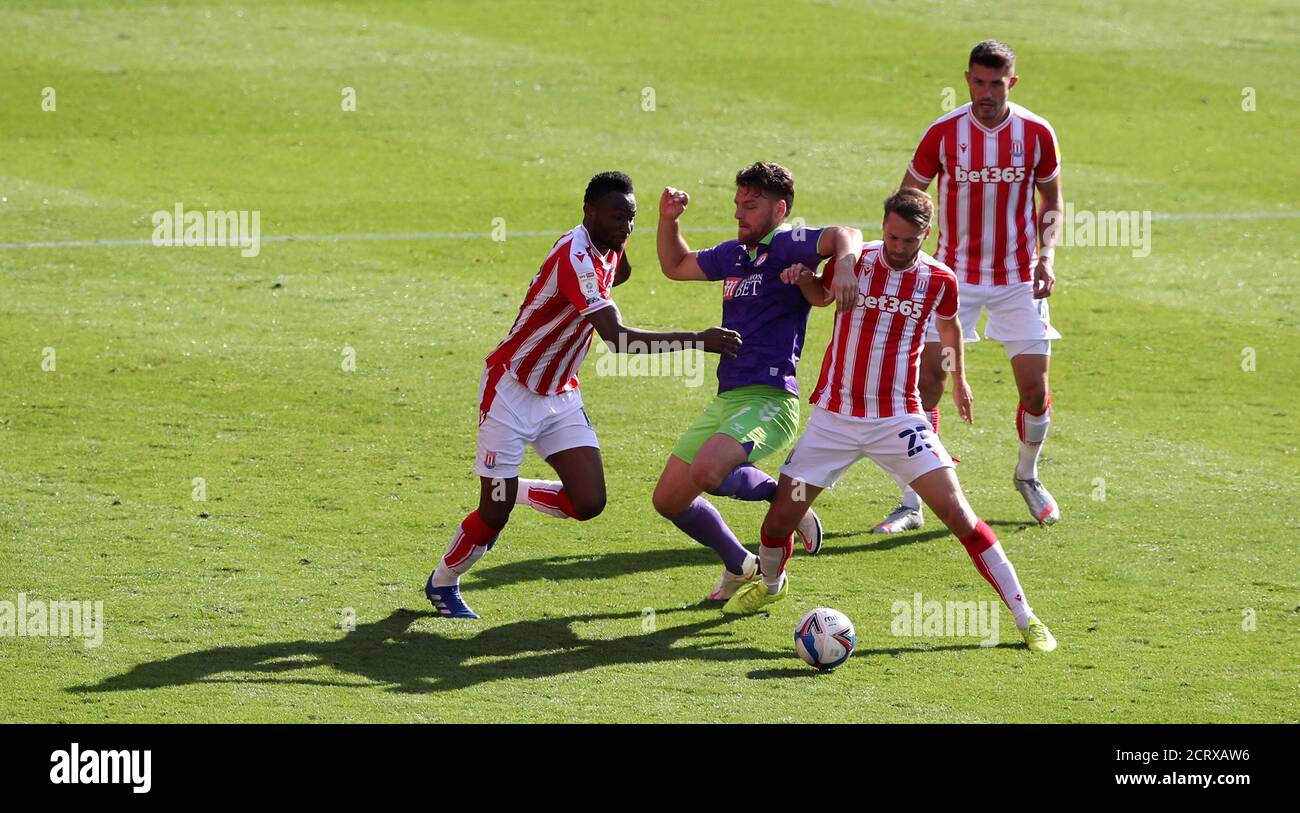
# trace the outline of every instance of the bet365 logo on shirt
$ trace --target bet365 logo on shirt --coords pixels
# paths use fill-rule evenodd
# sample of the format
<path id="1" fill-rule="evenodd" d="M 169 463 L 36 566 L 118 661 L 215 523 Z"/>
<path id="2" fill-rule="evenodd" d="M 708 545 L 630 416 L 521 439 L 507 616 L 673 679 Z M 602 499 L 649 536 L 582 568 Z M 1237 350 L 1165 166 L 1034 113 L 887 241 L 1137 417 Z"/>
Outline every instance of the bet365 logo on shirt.
<path id="1" fill-rule="evenodd" d="M 960 183 L 1000 183 L 1023 182 L 1026 178 L 1026 167 L 1022 166 L 1014 167 L 988 167 L 978 170 L 966 169 L 960 166 L 955 166 L 952 175 L 954 181 Z"/>
<path id="2" fill-rule="evenodd" d="M 859 292 L 856 307 L 870 309 L 878 309 L 887 313 L 896 313 L 912 319 L 919 319 L 923 309 L 923 302 L 911 300 L 903 300 L 895 296 L 870 296 Z"/>

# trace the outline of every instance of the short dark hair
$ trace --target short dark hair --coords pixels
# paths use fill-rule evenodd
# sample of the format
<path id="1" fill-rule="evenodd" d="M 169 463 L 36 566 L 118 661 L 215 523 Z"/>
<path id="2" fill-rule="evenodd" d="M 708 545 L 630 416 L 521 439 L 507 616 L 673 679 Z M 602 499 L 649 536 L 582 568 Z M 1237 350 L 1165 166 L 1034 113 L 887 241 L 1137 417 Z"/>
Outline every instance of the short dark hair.
<path id="1" fill-rule="evenodd" d="M 1001 70 L 1009 67 L 1014 74 L 1016 58 L 1015 51 L 1008 45 L 1001 41 L 989 39 L 978 43 L 971 51 L 968 63 L 968 69 L 976 64 Z"/>
<path id="2" fill-rule="evenodd" d="M 787 203 L 787 216 L 792 208 L 795 194 L 794 179 L 790 171 L 781 165 L 771 162 L 757 162 L 737 172 L 736 186 L 750 188 L 768 196 L 783 200 Z"/>
<path id="3" fill-rule="evenodd" d="M 896 213 L 904 219 L 920 228 L 924 229 L 930 225 L 933 212 L 933 206 L 931 198 L 925 191 L 912 187 L 905 187 L 900 189 L 887 198 L 884 203 L 884 215 L 886 219 L 890 213 Z"/>
<path id="4" fill-rule="evenodd" d="M 612 192 L 625 195 L 633 193 L 633 186 L 631 178 L 624 173 L 616 171 L 606 171 L 593 176 L 587 185 L 584 196 L 584 204 L 591 204 L 608 194 Z"/>

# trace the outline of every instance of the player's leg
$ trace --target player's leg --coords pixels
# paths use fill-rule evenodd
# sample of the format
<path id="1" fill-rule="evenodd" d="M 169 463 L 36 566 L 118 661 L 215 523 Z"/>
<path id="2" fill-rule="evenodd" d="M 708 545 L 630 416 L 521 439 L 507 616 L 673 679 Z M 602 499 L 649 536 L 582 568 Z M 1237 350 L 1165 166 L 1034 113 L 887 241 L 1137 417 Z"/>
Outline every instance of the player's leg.
<path id="1" fill-rule="evenodd" d="M 507 403 L 517 396 L 507 389 L 481 402 L 481 409 L 485 408 L 478 432 L 475 471 L 480 478 L 480 496 L 478 508 L 461 521 L 437 566 L 426 581 L 425 593 L 436 610 L 445 617 L 479 618 L 461 599 L 459 580 L 494 544 L 498 535 L 507 523 L 516 498 L 519 468 L 522 462 L 526 443 L 525 436 L 529 429 L 515 420 L 522 407 L 508 408 Z"/>
<path id="2" fill-rule="evenodd" d="M 735 439 L 725 435 L 712 435 L 692 452 L 688 438 L 693 433 L 689 429 L 670 456 L 655 488 L 652 499 L 656 511 L 689 537 L 715 551 L 723 562 L 724 569 L 717 588 L 707 596 L 711 600 L 724 600 L 730 597 L 738 586 L 754 578 L 757 573 L 757 557 L 747 551 L 714 506 L 701 495 L 703 489 L 696 479 L 695 460 L 705 459 L 715 472 L 729 463 L 733 469 L 745 460 L 745 450 Z M 690 455 L 690 462 L 682 458 L 682 454 Z M 713 474 L 720 480 L 724 475 Z M 699 471 L 707 471 L 703 465 Z"/>
<path id="3" fill-rule="evenodd" d="M 938 341 L 927 341 L 923 346 L 918 372 L 918 388 L 923 408 L 935 434 L 939 432 L 939 414 L 938 405 L 944 394 L 947 372 L 943 363 L 942 346 Z M 902 486 L 900 504 L 877 525 L 871 531 L 877 534 L 894 534 L 923 527 L 924 519 L 920 497 L 908 486 Z"/>
<path id="4" fill-rule="evenodd" d="M 911 484 L 926 504 L 962 543 L 978 572 L 990 583 L 1013 614 L 1016 624 L 1031 650 L 1049 652 L 1055 648 L 1056 643 L 1049 630 L 1033 613 L 1015 570 L 995 534 L 986 522 L 976 516 L 962 492 L 954 470 L 950 467 L 939 467 L 931 470 L 913 480 Z"/>
<path id="5" fill-rule="evenodd" d="M 499 534 L 507 524 L 518 485 L 518 476 L 502 477 L 480 476 L 480 506 L 462 520 L 436 568 L 430 575 L 425 588 L 426 596 L 441 616 L 457 618 L 478 618 L 460 596 L 459 579 L 494 545 Z"/>
<path id="6" fill-rule="evenodd" d="M 715 487 L 706 489 L 712 496 L 727 497 L 743 501 L 754 501 L 771 502 L 776 490 L 777 482 L 768 474 L 750 462 L 743 462 L 731 470 Z"/>
<path id="7" fill-rule="evenodd" d="M 721 487 L 732 472 L 747 461 L 754 444 L 747 439 L 745 432 L 736 430 L 735 415 L 753 411 L 754 405 L 746 387 L 719 394 L 683 434 L 674 447 L 654 491 L 653 500 L 656 510 L 691 538 L 715 551 L 722 560 L 724 567 L 717 586 L 708 596 L 708 600 L 726 600 L 741 585 L 757 576 L 757 557 L 747 551 L 714 506 L 701 494 Z"/>
<path id="8" fill-rule="evenodd" d="M 599 515 L 603 510 L 606 502 L 605 481 L 597 437 L 582 404 L 580 392 L 575 390 L 547 397 L 544 414 L 532 444 L 535 450 L 560 476 L 559 481 L 521 479 L 516 502 L 551 516 L 585 521 Z"/>
<path id="9" fill-rule="evenodd" d="M 799 423 L 799 399 L 785 390 L 756 384 L 727 393 L 738 398 L 719 427 L 720 433 L 732 437 L 746 453 L 745 461 L 727 470 L 735 455 L 721 456 L 713 454 L 708 448 L 703 448 L 692 463 L 692 475 L 697 485 L 711 495 L 731 497 L 745 501 L 772 501 L 778 483 L 754 464 L 789 447 L 797 435 Z M 815 511 L 809 509 L 801 519 L 795 531 L 809 555 L 816 555 L 820 550 L 824 536 L 822 524 Z M 723 449 L 729 451 L 736 447 L 723 443 Z"/>
<path id="10" fill-rule="evenodd" d="M 788 592 L 788 579 L 786 565 L 793 551 L 793 537 L 796 527 L 812 508 L 813 502 L 823 489 L 781 473 L 776 492 L 760 527 L 759 561 L 762 580 L 741 587 L 723 608 L 726 613 L 752 613 L 771 603 L 784 597 Z"/>
<path id="11" fill-rule="evenodd" d="M 1011 363 L 1019 394 L 1016 425 L 1019 438 L 1019 455 L 1014 477 L 1016 487 L 1026 502 L 1032 516 L 1042 524 L 1052 524 L 1059 520 L 1060 512 L 1057 503 L 1039 480 L 1037 463 L 1051 422 L 1052 409 L 1049 380 L 1050 358 L 1050 339 L 1031 342 L 1006 342 L 1008 352 L 1013 353 Z"/>
<path id="12" fill-rule="evenodd" d="M 816 498 L 826 488 L 831 487 L 862 454 L 858 424 L 819 408 L 815 408 L 806 430 L 785 462 L 772 503 L 760 528 L 760 560 L 763 580 L 742 586 L 723 608 L 725 612 L 752 613 L 788 594 L 788 576 L 785 571 L 793 546 L 793 533 L 804 517 L 809 513 Z"/>
<path id="13" fill-rule="evenodd" d="M 918 389 L 930 428 L 937 435 L 939 427 L 938 405 L 942 398 L 948 373 L 948 366 L 943 355 L 937 328 L 932 314 L 926 326 L 925 342 L 918 371 Z M 873 533 L 897 533 L 923 527 L 924 516 L 920 498 L 904 481 L 900 488 L 901 492 L 900 505 L 873 529 Z M 959 318 L 963 327 L 963 341 L 969 343 L 978 342 L 980 337 L 976 327 L 980 320 L 987 300 L 987 292 L 984 286 L 971 286 L 959 284 Z"/>
<path id="14" fill-rule="evenodd" d="M 556 493 L 557 500 L 565 516 L 582 521 L 594 518 L 603 512 L 607 500 L 602 458 L 598 446 L 578 446 L 551 453 L 544 459 L 556 471 L 560 478 L 561 487 Z"/>
<path id="15" fill-rule="evenodd" d="M 1014 485 L 1025 500 L 1031 514 L 1039 523 L 1050 524 L 1059 520 L 1060 513 L 1056 502 L 1038 479 L 1037 464 L 1052 416 L 1049 371 L 1053 340 L 1062 338 L 1051 324 L 1048 300 L 1033 298 L 1031 282 L 996 287 L 988 299 L 989 320 L 986 332 L 988 338 L 1002 341 L 1010 359 L 1019 395 L 1016 424 L 1019 443 Z"/>

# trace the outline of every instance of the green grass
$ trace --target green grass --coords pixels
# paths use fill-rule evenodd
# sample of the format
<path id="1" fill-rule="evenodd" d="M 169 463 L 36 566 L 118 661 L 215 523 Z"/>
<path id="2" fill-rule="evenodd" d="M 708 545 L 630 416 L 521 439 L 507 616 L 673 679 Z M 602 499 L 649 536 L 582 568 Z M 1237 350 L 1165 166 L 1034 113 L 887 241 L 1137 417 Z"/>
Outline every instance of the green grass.
<path id="1" fill-rule="evenodd" d="M 173 207 L 261 210 L 263 235 L 489 231 L 498 216 L 529 238 L 265 243 L 255 259 L 226 248 L 87 247 L 0 249 L 0 597 L 103 600 L 108 624 L 99 649 L 69 639 L 0 637 L 0 719 L 31 721 L 1297 721 L 1297 428 L 1300 250 L 1294 217 L 1157 221 L 1150 258 L 1107 247 L 1062 249 L 1052 317 L 1065 336 L 1054 355 L 1055 418 L 1041 473 L 1063 506 L 1060 526 L 1031 529 L 1011 484 L 1015 389 L 1000 345 L 982 342 L 968 353 L 978 422 L 967 429 L 946 408 L 944 434 L 972 503 L 1000 534 L 1035 607 L 1062 643 L 1051 657 L 954 638 L 896 638 L 889 632 L 894 600 L 992 600 L 958 542 L 935 528 L 880 542 L 866 532 L 897 498 L 892 483 L 864 462 L 818 504 L 832 536 L 822 557 L 793 562 L 794 598 L 757 617 L 730 621 L 695 604 L 718 576 L 715 559 L 654 514 L 649 495 L 672 443 L 711 395 L 672 379 L 584 376 L 584 398 L 602 441 L 611 501 L 603 516 L 582 525 L 519 510 L 497 547 L 464 581 L 482 623 L 433 619 L 419 587 L 477 493 L 472 467 L 479 372 L 553 238 L 580 220 L 580 191 L 591 173 L 617 166 L 637 179 L 644 216 L 628 248 L 637 272 L 615 295 L 630 323 L 651 328 L 701 328 L 719 320 L 717 288 L 665 281 L 655 268 L 653 236 L 657 190 L 668 183 L 693 192 L 689 237 L 698 248 L 729 236 L 731 176 L 756 158 L 785 162 L 800 180 L 797 213 L 812 223 L 871 223 L 948 86 L 962 94 L 961 62 L 974 40 L 998 35 L 1018 47 L 1022 79 L 1012 98 L 1051 119 L 1063 144 L 1065 196 L 1079 208 L 1189 213 L 1293 211 L 1300 84 L 1295 78 L 1296 11 L 1283 2 L 1168 2 L 1034 9 L 1007 20 L 1007 4 L 861 2 L 764 4 L 742 19 L 735 4 L 333 3 L 8 3 L 0 13 L 0 242 L 149 239 L 151 212 Z M 860 649 L 842 670 L 818 677 L 794 658 L 790 630 L 806 608 L 835 606 L 856 621 Z M 829 331 L 829 313 L 814 312 L 800 383 L 812 386 Z M 732 502 L 719 506 L 746 542 L 755 543 L 760 507 Z M 341 88 L 357 88 L 358 111 L 340 111 Z M 57 112 L 40 109 L 45 86 L 57 90 Z M 1240 109 L 1245 86 L 1256 88 L 1257 110 Z M 340 369 L 344 347 L 356 349 L 356 371 Z M 356 610 L 356 631 L 339 629 L 345 607 Z M 640 109 L 644 87 L 655 89 L 656 110 Z M 195 477 L 206 480 L 206 501 L 192 500 Z M 1243 349 L 1254 348 L 1256 371 L 1242 370 Z M 548 471 L 530 452 L 524 475 Z"/>

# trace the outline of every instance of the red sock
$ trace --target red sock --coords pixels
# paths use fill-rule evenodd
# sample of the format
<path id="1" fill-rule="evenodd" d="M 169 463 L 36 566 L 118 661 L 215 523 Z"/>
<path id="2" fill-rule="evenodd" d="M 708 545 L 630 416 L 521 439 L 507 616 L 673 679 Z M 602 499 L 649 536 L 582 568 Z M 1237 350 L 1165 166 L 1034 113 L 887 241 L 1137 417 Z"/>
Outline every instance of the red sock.
<path id="1" fill-rule="evenodd" d="M 937 435 L 939 432 L 939 410 L 937 406 L 934 409 L 925 411 L 933 430 Z"/>
<path id="2" fill-rule="evenodd" d="M 451 545 L 443 557 L 443 563 L 454 571 L 464 565 L 471 564 L 470 560 L 477 548 L 488 546 L 494 542 L 500 531 L 489 526 L 480 516 L 476 509 L 464 519 Z"/>
<path id="3" fill-rule="evenodd" d="M 558 489 L 552 489 L 541 487 L 529 487 L 527 493 L 527 497 L 530 502 L 536 504 L 534 508 L 540 506 L 561 513 L 570 518 L 579 519 L 567 493 L 562 487 Z"/>
<path id="4" fill-rule="evenodd" d="M 965 536 L 960 539 L 970 556 L 974 558 L 998 542 L 996 535 L 983 519 L 979 519 L 973 529 Z"/>
<path id="5" fill-rule="evenodd" d="M 781 578 L 786 564 L 793 552 L 793 534 L 788 534 L 783 537 L 769 536 L 764 525 L 760 531 L 760 547 L 759 552 L 761 569 L 765 584 L 772 589 L 779 587 Z"/>

